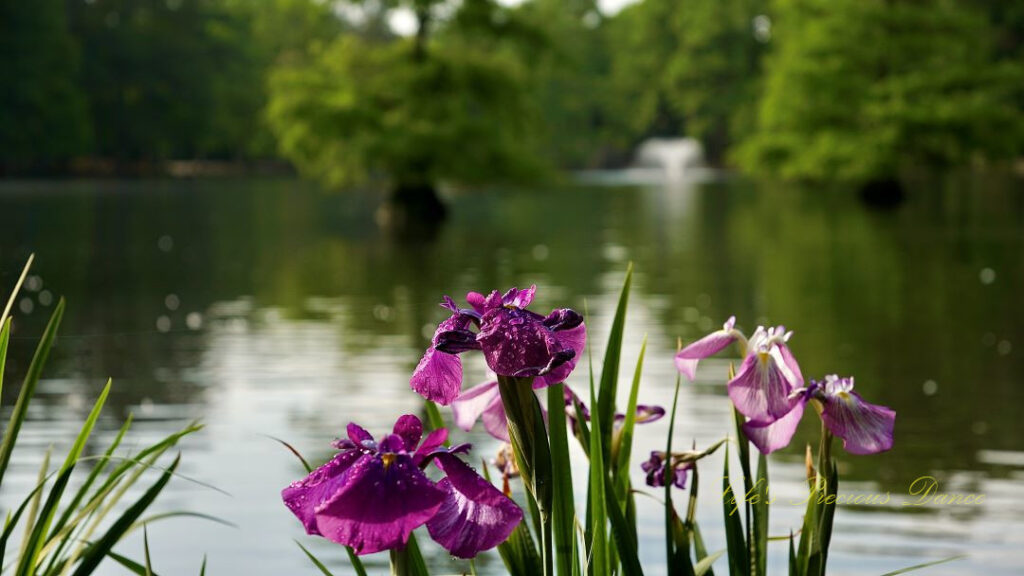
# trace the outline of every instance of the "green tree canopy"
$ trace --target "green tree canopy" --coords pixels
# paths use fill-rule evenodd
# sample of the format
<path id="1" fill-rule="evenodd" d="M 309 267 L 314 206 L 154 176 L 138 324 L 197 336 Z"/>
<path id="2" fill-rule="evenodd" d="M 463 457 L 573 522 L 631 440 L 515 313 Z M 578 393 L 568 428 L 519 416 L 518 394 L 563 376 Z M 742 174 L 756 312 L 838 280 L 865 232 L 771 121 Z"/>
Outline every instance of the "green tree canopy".
<path id="1" fill-rule="evenodd" d="M 767 62 L 765 91 L 761 100 L 756 133 L 743 144 L 737 159 L 750 171 L 797 179 L 863 181 L 890 178 L 907 168 L 956 166 L 978 161 L 1008 158 L 1021 151 L 1022 119 L 1016 102 L 1024 82 L 1020 62 L 995 62 L 989 40 L 995 35 L 983 15 L 960 3 L 943 0 L 911 2 L 887 0 L 779 0 L 775 12 L 774 51 Z"/>
<path id="2" fill-rule="evenodd" d="M 409 3 L 418 15 L 418 31 L 413 38 L 347 34 L 323 46 L 313 47 L 307 58 L 280 62 L 271 75 L 268 116 L 282 153 L 304 172 L 336 185 L 350 185 L 384 175 L 397 187 L 430 187 L 440 181 L 475 182 L 516 179 L 536 174 L 543 164 L 533 153 L 536 115 L 527 96 L 527 69 L 510 29 L 506 9 L 486 0 L 466 0 L 455 13 L 441 21 L 432 2 Z"/>
<path id="3" fill-rule="evenodd" d="M 63 0 L 39 0 L 31 2 L 7 1 L 0 3 L 0 171 L 51 168 L 87 150 L 89 131 L 84 98 L 76 86 L 78 67 L 78 55 L 74 41 L 70 34 Z"/>

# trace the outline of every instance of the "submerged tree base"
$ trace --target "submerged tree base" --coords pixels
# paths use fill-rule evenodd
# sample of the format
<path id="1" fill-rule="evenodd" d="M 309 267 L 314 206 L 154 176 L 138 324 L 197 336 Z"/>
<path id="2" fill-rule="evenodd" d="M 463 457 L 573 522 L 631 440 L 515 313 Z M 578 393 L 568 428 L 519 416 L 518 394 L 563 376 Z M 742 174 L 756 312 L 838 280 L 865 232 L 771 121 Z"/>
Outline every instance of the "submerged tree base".
<path id="1" fill-rule="evenodd" d="M 892 177 L 872 179 L 861 186 L 860 195 L 863 202 L 869 206 L 877 208 L 892 208 L 901 204 L 905 198 L 905 190 L 899 179 Z"/>
<path id="2" fill-rule="evenodd" d="M 447 208 L 440 199 L 434 186 L 427 184 L 399 185 L 392 189 L 387 200 L 377 211 L 376 220 L 381 227 L 391 230 L 403 236 L 413 236 L 417 237 L 432 236 L 447 216 Z"/>

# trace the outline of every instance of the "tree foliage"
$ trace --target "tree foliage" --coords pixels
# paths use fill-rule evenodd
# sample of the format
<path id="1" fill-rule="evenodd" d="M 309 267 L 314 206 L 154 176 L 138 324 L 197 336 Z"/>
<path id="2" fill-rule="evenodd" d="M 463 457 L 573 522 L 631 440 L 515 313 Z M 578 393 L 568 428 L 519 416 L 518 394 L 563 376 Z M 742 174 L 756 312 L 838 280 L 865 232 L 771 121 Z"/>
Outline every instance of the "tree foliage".
<path id="1" fill-rule="evenodd" d="M 73 39 L 69 33 L 63 0 L 38 0 L 34 2 L 0 2 L 0 172 L 38 167 L 52 168 L 73 156 L 87 151 L 89 132 L 84 97 L 76 85 L 79 58 Z"/>
<path id="2" fill-rule="evenodd" d="M 442 180 L 473 182 L 515 179 L 536 174 L 543 165 L 534 154 L 535 114 L 525 90 L 528 74 L 514 35 L 506 35 L 502 19 L 492 16 L 506 10 L 486 0 L 468 0 L 446 21 L 428 20 L 429 2 L 420 15 L 419 30 L 414 38 L 381 38 L 351 33 L 310 51 L 308 58 L 282 62 L 271 73 L 268 115 L 282 153 L 303 171 L 338 186 L 360 183 L 374 177 L 387 176 L 395 186 L 430 186 Z"/>
<path id="3" fill-rule="evenodd" d="M 1021 151 L 1022 128 L 1018 94 L 1024 83 L 1020 63 L 994 61 L 990 44 L 994 32 L 984 17 L 962 4 L 941 0 L 914 2 L 875 0 L 779 0 L 777 7 L 774 51 L 768 61 L 756 132 L 744 142 L 737 158 L 746 169 L 795 179 L 864 181 L 892 177 L 907 169 L 955 166 L 1011 157 Z"/>

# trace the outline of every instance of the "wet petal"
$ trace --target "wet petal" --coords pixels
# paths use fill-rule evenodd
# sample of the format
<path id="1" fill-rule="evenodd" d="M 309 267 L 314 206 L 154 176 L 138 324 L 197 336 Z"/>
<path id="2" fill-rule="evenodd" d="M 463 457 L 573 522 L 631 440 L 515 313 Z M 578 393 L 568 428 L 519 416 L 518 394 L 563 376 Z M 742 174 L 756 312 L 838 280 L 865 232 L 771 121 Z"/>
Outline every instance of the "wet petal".
<path id="1" fill-rule="evenodd" d="M 409 452 L 414 452 L 422 437 L 423 429 L 423 425 L 419 418 L 413 415 L 408 414 L 400 417 L 396 422 L 393 429 L 393 433 L 403 439 L 404 449 Z"/>
<path id="2" fill-rule="evenodd" d="M 894 439 L 895 412 L 888 407 L 867 403 L 858 393 L 842 391 L 826 400 L 822 417 L 823 421 L 832 434 L 843 439 L 844 449 L 852 454 L 863 455 L 879 453 L 891 449 Z"/>
<path id="3" fill-rule="evenodd" d="M 511 288 L 502 298 L 502 304 L 508 306 L 513 306 L 517 308 L 526 308 L 531 304 L 534 298 L 536 290 L 536 285 L 533 285 L 528 289 L 521 290 L 517 288 Z"/>
<path id="4" fill-rule="evenodd" d="M 526 377 L 543 375 L 575 357 L 575 352 L 556 338 L 555 333 L 542 324 L 543 317 L 525 310 L 510 308 L 500 308 L 487 311 L 482 318 L 481 329 L 477 336 L 488 365 L 496 374 L 515 377 Z"/>
<path id="5" fill-rule="evenodd" d="M 806 401 L 800 398 L 788 414 L 774 421 L 769 422 L 747 421 L 742 427 L 744 432 L 750 441 L 764 454 L 769 454 L 777 450 L 788 446 L 799 424 L 803 414 Z"/>
<path id="6" fill-rule="evenodd" d="M 419 467 L 423 459 L 433 451 L 442 446 L 447 439 L 449 433 L 446 428 L 437 428 L 429 433 L 417 450 L 414 455 L 414 460 Z"/>
<path id="7" fill-rule="evenodd" d="M 778 349 L 774 349 L 769 353 L 754 353 L 747 356 L 735 377 L 727 383 L 728 393 L 736 408 L 749 419 L 766 423 L 773 422 L 790 412 L 796 399 L 789 396 L 800 385 L 791 381 L 791 372 L 782 369 Z"/>
<path id="8" fill-rule="evenodd" d="M 361 427 L 354 423 L 349 423 L 347 427 L 347 433 L 351 441 L 358 447 L 364 447 L 368 444 L 375 446 L 374 440 L 371 434 Z"/>
<path id="9" fill-rule="evenodd" d="M 316 525 L 315 509 L 327 499 L 343 487 L 345 481 L 343 475 L 363 454 L 357 450 L 350 450 L 338 454 L 330 461 L 316 469 L 305 478 L 292 484 L 284 489 L 281 494 L 285 504 L 302 523 L 309 535 L 320 535 Z"/>
<path id="10" fill-rule="evenodd" d="M 471 350 L 479 350 L 481 345 L 477 342 L 475 333 L 465 328 L 450 330 L 437 333 L 434 338 L 434 349 L 450 354 L 457 354 Z"/>
<path id="11" fill-rule="evenodd" d="M 737 340 L 740 335 L 733 327 L 736 317 L 730 317 L 721 330 L 716 331 L 690 344 L 675 355 L 675 363 L 678 370 L 685 375 L 693 382 L 699 360 L 710 357 L 726 348 Z"/>
<path id="12" fill-rule="evenodd" d="M 567 308 L 553 310 L 542 322 L 545 326 L 554 331 L 559 331 L 570 330 L 578 326 L 583 323 L 583 316 L 571 309 Z"/>
<path id="13" fill-rule="evenodd" d="M 586 325 L 582 323 L 570 329 L 555 331 L 554 336 L 564 348 L 572 349 L 574 353 L 573 357 L 547 374 L 536 377 L 533 384 L 534 388 L 542 388 L 552 384 L 563 382 L 567 379 L 576 366 L 584 351 L 586 342 Z"/>
<path id="14" fill-rule="evenodd" d="M 438 461 L 447 476 L 437 485 L 447 492 L 443 504 L 434 516 L 426 524 L 431 537 L 453 555 L 460 558 L 472 558 L 480 552 L 494 547 L 505 541 L 522 519 L 522 510 L 511 500 L 460 460 L 451 455 L 438 455 Z"/>
<path id="15" fill-rule="evenodd" d="M 461 388 L 462 378 L 462 370 L 461 361 L 458 356 L 439 351 L 431 347 L 426 352 L 417 366 L 410 380 L 411 388 L 422 396 L 441 405 L 447 405 L 457 396 Z"/>
<path id="16" fill-rule="evenodd" d="M 352 547 L 357 554 L 368 554 L 406 545 L 411 532 L 435 515 L 445 498 L 445 491 L 434 485 L 415 464 L 412 458 L 406 455 L 367 455 L 351 466 L 345 475 L 344 486 L 316 509 L 317 529 L 325 538 Z M 386 465 L 385 458 L 391 461 Z"/>

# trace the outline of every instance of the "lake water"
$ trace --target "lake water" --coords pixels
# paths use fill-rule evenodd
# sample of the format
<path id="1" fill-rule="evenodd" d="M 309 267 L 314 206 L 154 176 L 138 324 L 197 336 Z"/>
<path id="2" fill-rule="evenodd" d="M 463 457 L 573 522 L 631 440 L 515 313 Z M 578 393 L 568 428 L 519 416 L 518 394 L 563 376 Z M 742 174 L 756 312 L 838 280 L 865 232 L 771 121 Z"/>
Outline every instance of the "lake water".
<path id="1" fill-rule="evenodd" d="M 374 224 L 375 196 L 367 194 L 327 195 L 308 183 L 286 180 L 250 180 L 0 183 L 0 287 L 9 291 L 30 251 L 37 254 L 33 280 L 18 304 L 3 401 L 5 419 L 35 342 L 59 294 L 69 300 L 61 335 L 0 496 L 6 509 L 33 485 L 43 451 L 53 442 L 64 448 L 108 376 L 115 384 L 98 439 L 106 443 L 128 412 L 135 413 L 134 444 L 141 445 L 199 418 L 208 426 L 181 444 L 184 476 L 221 488 L 226 494 L 180 479 L 173 481 L 158 507 L 201 511 L 233 522 L 234 528 L 186 517 L 153 523 L 148 530 L 156 569 L 161 574 L 196 574 L 205 553 L 212 574 L 315 574 L 293 539 L 306 543 L 340 574 L 348 574 L 342 549 L 306 535 L 278 499 L 280 488 L 303 475 L 298 463 L 269 436 L 286 439 L 317 463 L 332 454 L 328 444 L 353 419 L 378 434 L 400 414 L 420 411 L 420 398 L 408 389 L 408 378 L 444 311 L 436 305 L 443 295 L 538 284 L 537 311 L 557 306 L 587 307 L 591 345 L 601 351 L 627 262 L 636 264 L 622 379 L 629 379 L 644 334 L 649 340 L 640 402 L 669 404 L 675 380 L 672 356 L 678 338 L 693 341 L 734 314 L 747 332 L 760 323 L 781 323 L 796 332 L 790 344 L 808 378 L 836 372 L 855 375 L 862 396 L 897 410 L 896 447 L 887 454 L 859 458 L 839 451 L 844 493 L 890 493 L 888 505 L 839 508 L 830 559 L 833 574 L 868 575 L 963 552 L 970 558 L 921 573 L 1009 575 L 1024 571 L 1024 305 L 1024 194 L 1018 181 L 951 180 L 912 189 L 905 204 L 890 210 L 867 209 L 854 195 L 726 180 L 673 187 L 588 185 L 526 190 L 487 189 L 454 194 L 450 218 L 432 235 L 405 239 Z M 727 434 L 731 415 L 724 385 L 727 358 L 702 364 L 697 383 L 683 385 L 675 445 L 708 445 Z M 769 459 L 775 495 L 770 532 L 783 536 L 800 526 L 804 443 L 815 441 L 815 419 L 809 416 L 792 446 Z M 720 454 L 705 461 L 699 517 L 710 548 L 723 548 L 718 482 L 722 461 Z M 984 503 L 967 506 L 907 506 L 909 486 L 920 476 L 934 476 L 942 492 L 985 494 Z M 664 573 L 658 505 L 640 497 L 641 551 L 650 574 Z M 665 420 L 638 429 L 636 459 L 664 444 Z M 468 569 L 432 547 L 431 561 L 453 574 Z M 485 434 L 469 433 L 479 459 L 498 448 Z M 501 562 L 492 553 L 476 563 L 480 573 L 501 573 Z M 781 542 L 770 552 L 773 571 L 782 572 L 787 548 Z M 483 378 L 482 358 L 467 362 L 469 384 Z M 123 543 L 121 553 L 141 558 L 141 537 Z M 368 559 L 377 574 L 385 571 L 386 554 Z M 580 368 L 569 382 L 581 386 L 587 374 Z"/>

